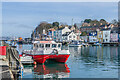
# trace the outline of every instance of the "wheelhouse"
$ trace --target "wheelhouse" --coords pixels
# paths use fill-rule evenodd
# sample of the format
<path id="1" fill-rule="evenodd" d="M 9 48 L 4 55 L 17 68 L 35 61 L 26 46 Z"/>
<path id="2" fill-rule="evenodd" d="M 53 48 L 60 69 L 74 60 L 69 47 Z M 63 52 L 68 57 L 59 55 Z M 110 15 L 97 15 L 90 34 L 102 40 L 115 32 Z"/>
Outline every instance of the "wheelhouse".
<path id="1" fill-rule="evenodd" d="M 61 49 L 62 45 L 61 43 L 51 42 L 43 42 L 45 43 L 41 42 L 37 42 L 33 43 L 33 48 L 37 49 L 38 48 L 44 48 L 57 49 Z"/>

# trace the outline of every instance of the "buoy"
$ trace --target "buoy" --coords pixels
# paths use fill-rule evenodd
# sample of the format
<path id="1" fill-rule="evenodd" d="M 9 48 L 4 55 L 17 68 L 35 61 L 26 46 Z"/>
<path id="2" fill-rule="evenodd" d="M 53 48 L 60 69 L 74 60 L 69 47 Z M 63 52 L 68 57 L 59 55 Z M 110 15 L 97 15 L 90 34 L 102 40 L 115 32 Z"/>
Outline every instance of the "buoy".
<path id="1" fill-rule="evenodd" d="M 36 65 L 37 64 L 34 60 L 34 64 Z"/>
<path id="2" fill-rule="evenodd" d="M 33 67 L 36 68 L 38 66 L 36 65 Z"/>

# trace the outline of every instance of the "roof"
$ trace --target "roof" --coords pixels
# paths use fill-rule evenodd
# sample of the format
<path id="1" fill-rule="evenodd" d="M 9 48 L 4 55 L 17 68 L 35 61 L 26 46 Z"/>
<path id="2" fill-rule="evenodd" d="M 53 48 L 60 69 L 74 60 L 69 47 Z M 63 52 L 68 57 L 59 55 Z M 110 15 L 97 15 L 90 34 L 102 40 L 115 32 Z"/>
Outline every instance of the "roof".
<path id="1" fill-rule="evenodd" d="M 63 36 L 67 36 L 72 32 L 67 32 L 62 35 Z"/>
<path id="2" fill-rule="evenodd" d="M 73 27 L 71 26 L 67 27 L 70 29 Z"/>
<path id="3" fill-rule="evenodd" d="M 101 31 L 111 30 L 111 28 L 106 28 L 108 29 L 101 29 Z"/>
<path id="4" fill-rule="evenodd" d="M 119 28 L 118 27 L 114 27 L 111 29 L 111 33 L 118 33 L 119 32 Z"/>
<path id="5" fill-rule="evenodd" d="M 56 30 L 61 30 L 65 28 L 66 27 L 61 27 L 63 28 L 59 28 Z"/>
<path id="6" fill-rule="evenodd" d="M 99 28 L 96 26 L 83 26 L 85 27 L 80 27 L 83 28 Z"/>

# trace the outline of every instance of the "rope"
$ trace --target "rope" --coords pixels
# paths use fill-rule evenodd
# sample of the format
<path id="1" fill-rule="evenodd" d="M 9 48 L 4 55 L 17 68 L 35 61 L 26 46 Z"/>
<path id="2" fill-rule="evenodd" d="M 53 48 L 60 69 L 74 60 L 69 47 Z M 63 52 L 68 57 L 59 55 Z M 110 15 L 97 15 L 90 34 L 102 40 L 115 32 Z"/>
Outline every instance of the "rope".
<path id="1" fill-rule="evenodd" d="M 0 74 L 10 71 L 8 70 L 0 72 Z"/>

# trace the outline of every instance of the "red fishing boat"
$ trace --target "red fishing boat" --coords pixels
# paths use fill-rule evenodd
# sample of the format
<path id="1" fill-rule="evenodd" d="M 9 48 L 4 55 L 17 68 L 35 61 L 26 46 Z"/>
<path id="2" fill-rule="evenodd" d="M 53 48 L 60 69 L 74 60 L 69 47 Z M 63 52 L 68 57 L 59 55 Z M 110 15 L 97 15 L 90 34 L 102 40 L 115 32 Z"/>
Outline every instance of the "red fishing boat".
<path id="1" fill-rule="evenodd" d="M 39 63 L 43 63 L 48 59 L 53 60 L 57 62 L 60 62 L 65 63 L 68 59 L 70 55 L 70 54 L 69 50 L 63 50 L 61 49 L 62 45 L 61 43 L 57 43 L 54 41 L 34 41 L 33 44 L 33 50 L 25 50 L 22 52 L 29 56 L 32 56 L 34 61 L 35 61 Z"/>

